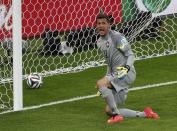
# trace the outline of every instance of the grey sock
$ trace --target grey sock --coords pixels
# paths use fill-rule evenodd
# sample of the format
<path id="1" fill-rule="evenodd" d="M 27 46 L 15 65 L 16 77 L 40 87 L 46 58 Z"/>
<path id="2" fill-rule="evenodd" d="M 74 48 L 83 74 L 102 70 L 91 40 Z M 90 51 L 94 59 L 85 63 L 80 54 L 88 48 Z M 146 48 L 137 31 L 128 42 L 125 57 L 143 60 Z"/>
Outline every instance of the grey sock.
<path id="1" fill-rule="evenodd" d="M 120 114 L 125 117 L 146 117 L 146 116 L 145 112 L 141 112 L 128 109 L 124 108 L 125 109 L 119 109 Z"/>
<path id="2" fill-rule="evenodd" d="M 114 97 L 112 93 L 112 90 L 106 87 L 101 87 L 103 88 L 99 88 L 99 91 L 104 99 L 105 99 L 106 102 L 111 109 L 112 110 L 112 114 L 120 114 L 120 113 L 117 107 L 116 103 L 114 99 Z"/>

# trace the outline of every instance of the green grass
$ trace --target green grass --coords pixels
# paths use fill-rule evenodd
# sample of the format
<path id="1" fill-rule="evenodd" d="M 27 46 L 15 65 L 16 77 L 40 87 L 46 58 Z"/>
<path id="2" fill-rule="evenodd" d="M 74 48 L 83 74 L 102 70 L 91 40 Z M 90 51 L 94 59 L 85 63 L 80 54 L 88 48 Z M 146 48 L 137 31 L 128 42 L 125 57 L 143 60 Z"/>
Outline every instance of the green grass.
<path id="1" fill-rule="evenodd" d="M 50 77 L 44 78 L 44 82 L 42 87 L 38 90 L 39 89 L 35 90 L 26 88 L 26 81 L 24 81 L 24 101 L 25 105 L 29 106 L 30 105 L 34 105 L 42 103 L 44 103 L 57 100 L 65 99 L 80 95 L 86 95 L 95 93 L 95 88 L 94 88 L 96 81 L 104 75 L 106 71 L 106 67 L 101 67 L 97 68 L 91 68 L 79 73 L 74 73 L 59 75 L 52 76 Z M 136 60 L 135 65 L 137 72 L 137 78 L 135 82 L 132 86 L 141 86 L 151 84 L 164 82 L 173 81 L 177 80 L 177 73 L 176 75 L 177 69 L 177 61 L 176 59 L 177 55 L 172 55 L 170 56 L 162 57 L 137 61 Z M 31 96 L 33 96 L 33 99 L 31 99 Z"/>
<path id="2" fill-rule="evenodd" d="M 156 121 L 139 118 L 135 118 L 127 119 L 123 122 L 118 124 L 109 125 L 105 124 L 108 117 L 104 114 L 103 106 L 105 105 L 103 100 L 99 97 L 75 102 L 56 105 L 39 109 L 0 115 L 0 130 L 10 131 L 12 130 L 25 131 L 32 130 L 41 131 L 39 130 L 47 131 L 51 130 L 62 131 L 91 131 L 116 130 L 131 131 L 129 130 L 138 131 L 147 131 L 151 130 L 156 131 L 176 131 L 177 129 L 176 124 L 177 118 L 175 117 L 177 113 L 176 109 L 177 103 L 176 105 L 177 98 L 176 94 L 177 90 L 176 85 L 167 86 L 150 89 L 135 91 L 130 92 L 125 106 L 132 109 L 143 110 L 144 107 L 151 106 L 161 115 L 161 119 Z M 26 87 L 26 81 L 24 81 L 24 107 L 28 106 L 37 105 L 60 100 L 67 99 L 79 96 L 91 95 L 95 93 L 96 89 L 94 88 L 96 81 L 104 75 L 106 71 L 106 67 L 100 67 L 96 68 L 91 68 L 79 73 L 73 73 L 48 77 L 44 78 L 43 86 L 39 89 L 34 90 Z M 134 84 L 131 85 L 134 87 L 177 80 L 177 55 L 168 56 L 143 60 L 134 62 L 137 72 L 137 78 Z M 72 64 L 65 64 L 64 67 L 74 66 L 83 62 L 84 61 L 96 60 L 101 58 L 101 56 L 97 55 L 97 50 L 94 50 L 92 54 L 90 51 L 81 53 L 74 56 L 68 57 L 64 56 L 60 57 L 41 56 L 34 53 L 33 55 L 24 56 L 24 59 L 27 59 L 24 64 L 33 64 L 32 70 L 47 70 L 59 68 L 62 66 L 60 62 L 68 61 Z M 171 50 L 175 48 L 174 44 L 177 37 L 177 32 L 173 29 L 177 29 L 177 25 L 168 18 L 164 23 L 165 31 L 161 33 L 162 39 L 158 42 L 152 39 L 148 41 L 141 41 L 141 48 L 145 51 L 139 50 L 139 44 L 135 44 L 139 55 L 153 54 L 153 52 L 160 53 L 164 51 L 164 47 L 159 50 L 162 45 L 167 49 Z M 12 102 L 11 98 L 12 96 L 11 88 L 8 90 L 3 90 L 5 85 L 0 85 L 0 98 L 7 102 L 9 99 L 11 104 Z M 10 65 L 5 64 L 0 66 L 0 75 L 2 78 L 12 73 Z M 42 42 L 33 40 L 32 45 Z M 26 68 L 25 72 L 29 72 L 30 68 Z M 6 92 L 8 92 L 9 96 L 5 96 Z M 161 42 L 165 39 L 166 43 Z M 34 47 L 31 51 L 35 51 Z M 91 58 L 89 58 L 90 56 L 95 56 Z M 176 21 L 176 18 L 172 19 Z M 145 45 L 142 47 L 142 43 Z M 84 57 L 88 57 L 83 60 Z M 41 65 L 45 63 L 42 67 Z M 0 52 L 1 55 L 2 50 Z"/>
<path id="3" fill-rule="evenodd" d="M 124 107 L 126 107 L 137 110 L 141 110 L 147 106 L 151 106 L 158 112 L 160 116 L 160 120 L 155 120 L 140 118 L 126 118 L 122 123 L 118 123 L 111 125 L 106 124 L 106 120 L 109 118 L 103 113 L 103 108 L 105 105 L 102 99 L 99 97 L 91 99 L 85 100 L 53 106 L 43 108 L 35 110 L 26 111 L 14 113 L 9 114 L 1 115 L 0 120 L 0 130 L 11 131 L 15 130 L 22 131 L 32 131 L 30 130 L 39 131 L 59 131 L 105 131 L 109 130 L 132 131 L 147 131 L 151 130 L 156 131 L 176 131 L 177 129 L 176 124 L 177 118 L 175 117 L 177 112 L 176 108 L 177 104 L 176 102 L 177 98 L 176 93 L 177 89 L 175 84 L 174 86 L 169 86 L 151 89 L 142 90 L 130 92 L 128 99 Z"/>
<path id="4" fill-rule="evenodd" d="M 28 73 L 33 71 L 34 72 L 41 72 L 45 70 L 46 71 L 50 71 L 62 68 L 73 67 L 75 67 L 82 64 L 83 62 L 96 61 L 100 60 L 102 57 L 102 56 L 97 49 L 92 49 L 92 50 L 80 52 L 79 53 L 75 53 L 71 55 L 67 54 L 69 55 L 52 56 L 50 55 L 40 55 L 40 52 L 36 52 L 28 54 L 27 54 L 23 57 L 24 63 L 23 61 L 24 67 L 24 74 L 28 74 Z"/>
<path id="5" fill-rule="evenodd" d="M 156 28 L 157 32 L 159 38 L 149 38 L 146 40 L 142 40 L 144 39 L 139 40 L 135 39 L 132 45 L 133 50 L 136 52 L 136 56 L 139 57 L 153 55 L 161 54 L 165 53 L 167 54 L 171 51 L 172 51 L 176 50 L 177 30 L 176 32 L 177 26 L 177 17 L 171 16 L 167 16 L 163 18 L 162 19 L 162 25 L 158 28 Z M 145 35 L 141 33 L 137 35 Z M 139 36 L 138 39 L 140 39 Z M 146 35 L 148 35 L 147 33 Z"/>
<path id="6" fill-rule="evenodd" d="M 160 120 L 155 120 L 140 118 L 126 118 L 126 120 L 121 123 L 118 123 L 111 125 L 106 124 L 107 117 L 104 112 L 104 108 L 105 104 L 101 97 L 97 97 L 89 99 L 77 101 L 69 103 L 60 104 L 33 110 L 18 112 L 0 115 L 0 130 L 9 131 L 15 130 L 22 131 L 32 131 L 30 130 L 39 131 L 105 131 L 109 130 L 132 131 L 147 131 L 151 130 L 156 131 L 176 131 L 177 129 L 176 124 L 177 118 L 176 116 L 177 112 L 176 108 L 177 104 L 177 97 L 176 93 L 177 91 L 176 84 L 172 85 L 129 92 L 128 98 L 124 106 L 131 109 L 138 110 L 142 111 L 146 106 L 152 106 L 154 110 L 158 112 L 160 116 Z M 61 100 L 71 98 L 78 96 L 82 96 L 94 94 L 97 91 L 94 87 L 96 81 L 104 75 L 106 68 L 104 67 L 99 67 L 97 68 L 91 68 L 79 73 L 68 74 L 60 75 L 44 78 L 44 82 L 43 86 L 39 89 L 34 90 L 24 87 L 24 104 L 25 106 L 29 106 L 43 104 L 48 102 Z M 138 61 L 137 60 L 135 64 L 137 71 L 137 81 L 131 86 L 139 86 L 151 84 L 171 81 L 175 81 L 177 77 L 177 61 L 176 59 L 177 55 L 172 55 L 170 56 L 162 57 Z M 24 86 L 27 84 L 24 81 Z"/>

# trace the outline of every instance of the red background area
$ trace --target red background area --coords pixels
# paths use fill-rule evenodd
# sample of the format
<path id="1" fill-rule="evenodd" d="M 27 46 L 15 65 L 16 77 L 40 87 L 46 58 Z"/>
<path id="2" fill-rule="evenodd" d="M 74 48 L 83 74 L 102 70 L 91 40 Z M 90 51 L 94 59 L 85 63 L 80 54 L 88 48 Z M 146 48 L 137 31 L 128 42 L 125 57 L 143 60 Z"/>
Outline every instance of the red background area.
<path id="1" fill-rule="evenodd" d="M 23 0 L 22 9 L 22 29 L 23 37 L 27 38 L 41 35 L 45 30 L 46 29 L 56 30 L 60 31 L 77 30 L 82 28 L 91 27 L 95 26 L 95 19 L 99 12 L 101 7 L 103 9 L 105 13 L 114 17 L 116 23 L 120 22 L 122 19 L 122 9 L 121 0 L 100 0 L 98 3 L 98 0 L 44 0 Z M 11 31 L 7 31 L 7 30 L 3 28 L 1 29 L 0 30 L 0 37 L 1 41 L 4 37 L 10 37 L 11 35 Z M 12 4 L 11 0 L 2 0 L 1 4 L 7 5 L 6 6 L 8 11 L 11 4 Z M 8 22 L 11 23 L 11 20 Z"/>

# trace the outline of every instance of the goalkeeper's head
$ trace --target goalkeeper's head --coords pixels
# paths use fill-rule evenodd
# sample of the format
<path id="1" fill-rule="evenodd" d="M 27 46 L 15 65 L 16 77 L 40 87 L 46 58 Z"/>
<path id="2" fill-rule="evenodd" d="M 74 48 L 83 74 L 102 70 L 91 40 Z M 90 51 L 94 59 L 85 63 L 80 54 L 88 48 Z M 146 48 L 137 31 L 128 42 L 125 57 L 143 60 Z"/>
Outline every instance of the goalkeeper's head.
<path id="1" fill-rule="evenodd" d="M 109 31 L 110 27 L 110 19 L 108 15 L 104 14 L 99 14 L 96 18 L 96 24 L 97 30 L 100 36 L 106 36 Z"/>

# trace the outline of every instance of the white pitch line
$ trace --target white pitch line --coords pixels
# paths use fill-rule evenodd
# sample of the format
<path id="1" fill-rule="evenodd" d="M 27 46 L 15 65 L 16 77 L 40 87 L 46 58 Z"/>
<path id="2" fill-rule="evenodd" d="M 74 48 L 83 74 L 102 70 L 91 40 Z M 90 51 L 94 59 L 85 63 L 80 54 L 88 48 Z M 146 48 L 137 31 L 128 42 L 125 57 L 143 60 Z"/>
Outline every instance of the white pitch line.
<path id="1" fill-rule="evenodd" d="M 21 111 L 29 110 L 34 109 L 38 109 L 38 108 L 50 106 L 64 103 L 68 103 L 70 102 L 82 100 L 96 97 L 98 96 L 96 94 L 92 94 L 94 95 L 82 96 L 76 97 L 64 100 L 61 100 L 48 103 L 34 106 L 24 107 Z M 143 89 L 157 87 L 168 85 L 177 84 L 177 81 L 171 81 L 169 82 L 161 83 L 149 85 L 142 86 L 136 87 L 129 89 L 131 91 Z M 0 114 L 4 114 L 12 112 L 16 112 L 12 110 L 8 110 L 10 111 L 5 111 L 0 113 Z"/>
<path id="2" fill-rule="evenodd" d="M 155 87 L 165 86 L 166 85 L 170 85 L 177 84 L 177 81 L 172 81 L 168 82 L 162 83 L 147 85 L 138 87 L 136 87 L 129 89 L 130 91 L 143 89 Z"/>

